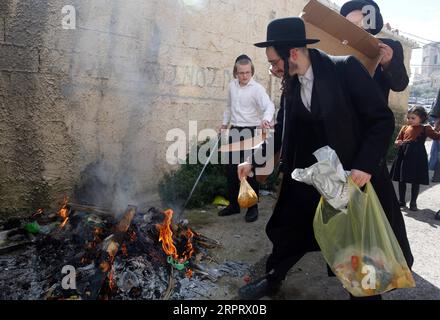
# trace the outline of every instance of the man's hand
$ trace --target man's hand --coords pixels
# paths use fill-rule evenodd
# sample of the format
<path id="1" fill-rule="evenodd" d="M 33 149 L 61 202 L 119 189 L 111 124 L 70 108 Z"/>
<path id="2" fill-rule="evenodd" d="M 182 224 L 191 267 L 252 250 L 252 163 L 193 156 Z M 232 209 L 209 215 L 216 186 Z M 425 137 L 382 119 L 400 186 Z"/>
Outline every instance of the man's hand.
<path id="1" fill-rule="evenodd" d="M 252 166 L 250 163 L 246 162 L 239 164 L 237 168 L 238 177 L 240 181 L 242 180 L 240 179 L 245 178 L 249 176 L 252 171 Z"/>
<path id="2" fill-rule="evenodd" d="M 261 124 L 261 128 L 264 129 L 269 129 L 270 127 L 270 122 L 266 120 L 263 120 Z"/>
<path id="3" fill-rule="evenodd" d="M 393 49 L 389 46 L 383 43 L 379 43 L 380 50 L 380 54 L 383 56 L 380 62 L 381 65 L 386 69 L 389 65 L 393 57 Z"/>
<path id="4" fill-rule="evenodd" d="M 395 143 L 395 147 L 398 148 L 403 144 L 403 141 L 401 140 L 397 140 Z"/>
<path id="5" fill-rule="evenodd" d="M 228 127 L 228 125 L 222 125 L 219 127 L 219 131 L 221 134 L 222 130 L 226 130 Z"/>
<path id="6" fill-rule="evenodd" d="M 353 181 L 358 187 L 362 187 L 366 185 L 371 179 L 371 174 L 369 174 L 365 172 L 359 170 L 353 169 L 350 176 Z"/>

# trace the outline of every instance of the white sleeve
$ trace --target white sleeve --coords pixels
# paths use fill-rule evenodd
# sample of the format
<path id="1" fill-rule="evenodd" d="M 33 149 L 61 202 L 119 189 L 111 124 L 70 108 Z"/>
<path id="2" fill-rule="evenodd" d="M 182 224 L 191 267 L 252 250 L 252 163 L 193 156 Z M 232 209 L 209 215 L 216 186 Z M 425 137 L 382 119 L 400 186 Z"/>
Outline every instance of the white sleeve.
<path id="1" fill-rule="evenodd" d="M 258 96 L 258 104 L 260 108 L 263 113 L 263 120 L 265 120 L 270 122 L 274 119 L 273 118 L 275 112 L 275 108 L 273 103 L 263 87 L 259 85 Z"/>
<path id="2" fill-rule="evenodd" d="M 231 118 L 231 89 L 229 86 L 227 102 L 226 108 L 223 115 L 223 120 L 222 124 L 225 125 L 229 125 Z"/>

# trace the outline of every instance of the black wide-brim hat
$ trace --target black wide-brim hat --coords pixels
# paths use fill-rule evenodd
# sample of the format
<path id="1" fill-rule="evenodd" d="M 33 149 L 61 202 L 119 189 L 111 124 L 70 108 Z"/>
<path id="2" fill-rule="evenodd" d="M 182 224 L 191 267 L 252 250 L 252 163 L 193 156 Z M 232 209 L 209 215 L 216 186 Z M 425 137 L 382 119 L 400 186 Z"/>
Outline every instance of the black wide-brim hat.
<path id="1" fill-rule="evenodd" d="M 267 41 L 254 44 L 256 46 L 261 48 L 274 46 L 289 45 L 293 47 L 304 47 L 308 44 L 312 44 L 321 41 L 317 39 L 307 39 L 306 37 L 305 26 L 304 22 L 301 18 L 295 17 L 286 18 L 278 19 L 272 21 L 268 24 L 267 31 Z"/>
<path id="2" fill-rule="evenodd" d="M 339 13 L 345 17 L 350 13 L 356 10 L 361 10 L 366 6 L 374 6 L 376 10 L 375 12 L 376 18 L 376 28 L 372 29 L 366 29 L 366 31 L 373 35 L 375 35 L 379 33 L 382 29 L 384 24 L 382 15 L 381 14 L 379 6 L 373 1 L 371 0 L 352 0 L 354 1 L 349 1 L 344 4 L 341 8 Z"/>

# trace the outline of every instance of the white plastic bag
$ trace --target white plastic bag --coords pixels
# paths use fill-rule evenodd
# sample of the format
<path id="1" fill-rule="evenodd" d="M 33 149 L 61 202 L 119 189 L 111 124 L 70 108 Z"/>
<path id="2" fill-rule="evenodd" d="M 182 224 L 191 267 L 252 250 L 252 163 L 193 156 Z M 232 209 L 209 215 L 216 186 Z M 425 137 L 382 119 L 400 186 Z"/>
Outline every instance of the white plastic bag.
<path id="1" fill-rule="evenodd" d="M 344 171 L 343 167 L 335 151 L 328 146 L 326 146 L 314 152 L 314 156 L 317 158 L 318 162 L 310 167 L 305 169 L 295 169 L 292 174 L 292 179 L 314 186 L 317 190 L 326 200 L 332 207 L 338 210 L 345 210 L 348 203 L 348 185 L 347 183 L 348 173 Z"/>

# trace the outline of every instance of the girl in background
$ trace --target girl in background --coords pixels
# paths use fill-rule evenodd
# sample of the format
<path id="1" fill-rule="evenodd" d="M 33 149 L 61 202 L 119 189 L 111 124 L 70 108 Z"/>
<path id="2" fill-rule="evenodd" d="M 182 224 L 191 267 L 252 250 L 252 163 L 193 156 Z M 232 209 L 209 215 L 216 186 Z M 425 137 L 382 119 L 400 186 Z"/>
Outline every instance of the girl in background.
<path id="1" fill-rule="evenodd" d="M 393 164 L 391 171 L 392 180 L 399 182 L 399 200 L 401 207 L 406 207 L 406 183 L 412 183 L 410 207 L 410 211 L 417 211 L 417 199 L 420 189 L 420 184 L 429 185 L 428 159 L 425 147 L 425 142 L 427 137 L 436 140 L 440 140 L 440 133 L 436 131 L 429 125 L 424 125 L 427 121 L 428 117 L 426 110 L 422 107 L 417 106 L 410 109 L 407 116 L 407 125 L 403 126 L 395 142 L 395 146 L 399 149 L 398 154 Z"/>

